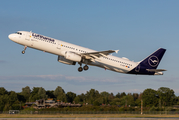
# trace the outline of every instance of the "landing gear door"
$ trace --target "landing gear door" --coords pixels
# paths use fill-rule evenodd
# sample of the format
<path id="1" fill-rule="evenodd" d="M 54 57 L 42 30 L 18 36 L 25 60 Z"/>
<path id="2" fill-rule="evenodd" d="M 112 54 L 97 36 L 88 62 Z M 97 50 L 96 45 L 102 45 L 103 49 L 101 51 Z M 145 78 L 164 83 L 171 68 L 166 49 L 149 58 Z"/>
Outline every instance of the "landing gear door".
<path id="1" fill-rule="evenodd" d="M 31 33 L 26 33 L 26 38 L 24 39 L 30 41 L 31 39 Z"/>

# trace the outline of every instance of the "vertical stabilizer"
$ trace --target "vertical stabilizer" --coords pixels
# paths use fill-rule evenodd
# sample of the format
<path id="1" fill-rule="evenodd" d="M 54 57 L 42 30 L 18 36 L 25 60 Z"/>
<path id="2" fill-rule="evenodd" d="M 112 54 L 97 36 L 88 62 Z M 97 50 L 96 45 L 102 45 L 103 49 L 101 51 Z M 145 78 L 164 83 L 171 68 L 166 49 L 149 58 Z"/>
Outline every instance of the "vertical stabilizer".
<path id="1" fill-rule="evenodd" d="M 132 70 L 128 73 L 135 74 L 143 74 L 154 75 L 155 73 L 154 71 L 158 66 L 166 50 L 167 49 L 161 48 L 159 48 L 159 49 L 140 62 L 139 62 L 138 66 L 137 66 Z"/>
<path id="2" fill-rule="evenodd" d="M 161 48 L 159 49 L 146 58 L 142 61 L 140 62 L 140 66 L 143 67 L 145 67 L 147 69 L 156 69 L 158 66 L 166 50 L 166 49 Z"/>

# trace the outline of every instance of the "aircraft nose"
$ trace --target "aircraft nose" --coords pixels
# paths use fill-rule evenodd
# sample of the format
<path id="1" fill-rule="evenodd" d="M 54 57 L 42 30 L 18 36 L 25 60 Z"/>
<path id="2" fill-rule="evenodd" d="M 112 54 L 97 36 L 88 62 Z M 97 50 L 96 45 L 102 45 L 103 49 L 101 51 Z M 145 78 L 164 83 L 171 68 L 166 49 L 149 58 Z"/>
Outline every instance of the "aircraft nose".
<path id="1" fill-rule="evenodd" d="M 7 37 L 11 40 L 13 39 L 13 35 L 11 34 Z"/>
<path id="2" fill-rule="evenodd" d="M 10 34 L 8 37 L 9 39 L 15 42 L 17 42 L 17 35 L 13 34 Z"/>

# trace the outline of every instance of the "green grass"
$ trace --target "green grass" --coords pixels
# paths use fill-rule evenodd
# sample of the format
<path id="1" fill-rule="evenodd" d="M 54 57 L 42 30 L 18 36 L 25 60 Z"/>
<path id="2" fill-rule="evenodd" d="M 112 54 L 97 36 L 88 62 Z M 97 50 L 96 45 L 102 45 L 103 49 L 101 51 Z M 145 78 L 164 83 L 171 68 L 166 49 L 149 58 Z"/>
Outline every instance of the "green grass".
<path id="1" fill-rule="evenodd" d="M 46 114 L 47 115 L 42 114 L 38 115 L 39 114 L 0 114 L 0 118 L 176 118 L 178 117 L 179 119 L 179 115 L 154 115 L 150 114 L 142 115 L 138 114 L 140 115 L 132 114 L 60 114 L 52 115 L 48 114 L 50 115 Z"/>

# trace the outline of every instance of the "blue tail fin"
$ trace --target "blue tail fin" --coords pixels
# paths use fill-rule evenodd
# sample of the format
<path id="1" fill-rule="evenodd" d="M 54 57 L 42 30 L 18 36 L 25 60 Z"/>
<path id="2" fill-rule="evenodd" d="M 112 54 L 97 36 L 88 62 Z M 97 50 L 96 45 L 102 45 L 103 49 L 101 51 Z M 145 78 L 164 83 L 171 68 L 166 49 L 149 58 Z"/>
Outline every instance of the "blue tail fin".
<path id="1" fill-rule="evenodd" d="M 158 66 L 166 50 L 166 49 L 161 48 L 159 49 L 150 55 L 142 61 L 140 62 L 140 66 L 143 67 L 145 67 L 147 69 L 156 69 Z"/>
<path id="2" fill-rule="evenodd" d="M 131 74 L 144 74 L 153 75 L 156 73 L 148 70 L 150 69 L 154 69 L 153 70 L 157 68 L 166 50 L 167 49 L 161 48 L 159 48 L 159 49 L 140 62 L 134 69 L 129 72 Z"/>

